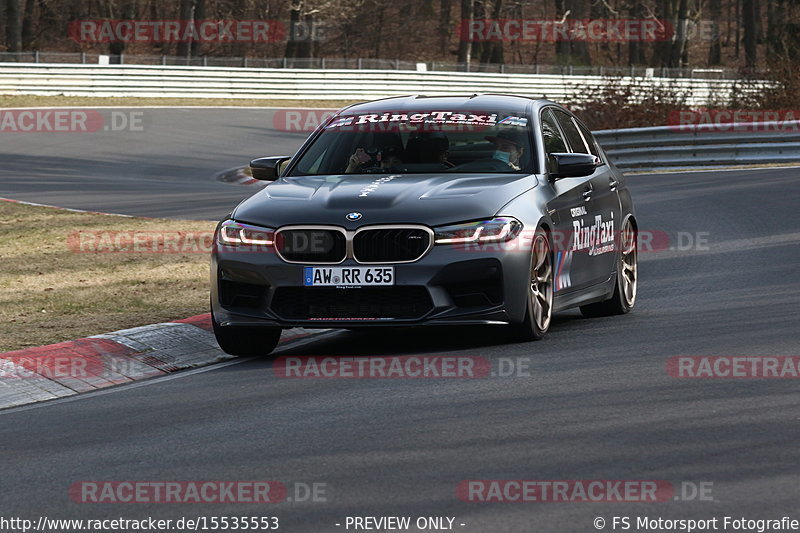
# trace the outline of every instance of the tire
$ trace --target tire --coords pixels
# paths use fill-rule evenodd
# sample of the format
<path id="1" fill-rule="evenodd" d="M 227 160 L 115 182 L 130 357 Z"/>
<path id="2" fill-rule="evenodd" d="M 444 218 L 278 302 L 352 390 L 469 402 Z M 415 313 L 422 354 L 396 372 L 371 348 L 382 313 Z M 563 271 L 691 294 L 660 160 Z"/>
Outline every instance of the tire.
<path id="1" fill-rule="evenodd" d="M 512 331 L 516 339 L 523 341 L 541 340 L 546 334 L 550 326 L 552 317 L 553 299 L 553 256 L 549 236 L 543 228 L 539 228 L 534 235 L 531 256 L 530 280 L 526 287 L 527 294 L 525 315 L 522 322 L 512 326 Z"/>
<path id="2" fill-rule="evenodd" d="M 587 305 L 580 307 L 581 313 L 589 318 L 627 314 L 634 306 L 636 300 L 638 281 L 638 235 L 630 216 L 625 222 L 620 233 L 620 251 L 617 266 L 617 273 L 613 295 L 609 300 Z"/>
<path id="3" fill-rule="evenodd" d="M 280 338 L 282 329 L 275 327 L 254 327 L 232 326 L 222 326 L 218 324 L 212 313 L 213 330 L 217 341 L 221 349 L 227 354 L 237 356 L 265 356 L 271 353 L 277 345 Z"/>

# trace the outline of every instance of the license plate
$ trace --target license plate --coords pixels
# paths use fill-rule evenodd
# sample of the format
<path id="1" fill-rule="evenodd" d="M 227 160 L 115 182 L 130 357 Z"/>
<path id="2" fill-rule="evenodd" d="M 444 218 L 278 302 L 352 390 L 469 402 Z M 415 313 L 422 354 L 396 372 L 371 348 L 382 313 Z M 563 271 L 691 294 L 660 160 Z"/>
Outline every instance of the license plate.
<path id="1" fill-rule="evenodd" d="M 394 285 L 394 267 L 304 267 L 303 281 L 305 286 L 385 286 Z"/>

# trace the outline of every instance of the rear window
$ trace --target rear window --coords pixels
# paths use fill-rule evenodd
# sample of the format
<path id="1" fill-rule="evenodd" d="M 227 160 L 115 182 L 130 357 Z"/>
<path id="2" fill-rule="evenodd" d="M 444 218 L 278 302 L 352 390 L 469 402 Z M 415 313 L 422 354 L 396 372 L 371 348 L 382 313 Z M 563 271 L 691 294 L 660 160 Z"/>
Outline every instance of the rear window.
<path id="1" fill-rule="evenodd" d="M 324 127 L 321 133 L 296 163 L 290 175 L 322 175 L 360 173 L 498 172 L 503 173 L 534 173 L 529 120 L 525 116 L 499 111 L 494 112 L 434 110 L 414 112 L 409 111 L 343 115 L 336 117 Z"/>

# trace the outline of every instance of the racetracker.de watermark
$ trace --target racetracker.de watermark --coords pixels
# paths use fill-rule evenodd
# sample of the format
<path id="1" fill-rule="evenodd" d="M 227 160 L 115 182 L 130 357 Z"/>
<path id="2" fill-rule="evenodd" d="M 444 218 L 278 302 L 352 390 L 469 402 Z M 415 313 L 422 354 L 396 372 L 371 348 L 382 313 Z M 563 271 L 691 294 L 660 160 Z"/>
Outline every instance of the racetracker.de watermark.
<path id="1" fill-rule="evenodd" d="M 275 504 L 284 502 L 303 503 L 309 502 L 323 503 L 328 501 L 328 484 L 324 482 L 297 482 L 285 483 L 274 480 L 208 480 L 186 481 L 164 480 L 125 480 L 121 481 L 99 480 L 88 480 L 73 483 L 67 490 L 69 497 L 74 503 L 85 504 L 122 503 L 137 504 L 234 504 L 238 503 L 251 504 Z"/>
<path id="2" fill-rule="evenodd" d="M 148 112 L 144 110 L 99 109 L 16 109 L 0 110 L 0 133 L 86 133 L 109 132 L 142 132 L 149 126 L 149 117 Z"/>
<path id="3" fill-rule="evenodd" d="M 277 131 L 293 133 L 309 133 L 314 131 L 336 113 L 336 110 L 310 109 L 298 108 L 300 109 L 286 109 L 276 110 L 273 116 L 273 129 Z"/>
<path id="4" fill-rule="evenodd" d="M 68 34 L 71 39 L 79 43 L 107 43 L 114 42 L 167 43 L 190 42 L 225 43 L 272 43 L 286 41 L 288 36 L 287 26 L 279 20 L 75 20 L 68 24 Z"/>
<path id="5" fill-rule="evenodd" d="M 105 230 L 73 231 L 67 237 L 67 248 L 74 253 L 117 253 L 210 254 L 216 247 L 214 231 Z M 590 255 L 600 255 L 618 250 L 624 246 L 626 237 L 608 226 L 603 231 L 602 222 L 583 226 L 579 224 L 570 231 L 553 231 L 549 233 L 552 252 L 584 253 Z M 643 253 L 672 252 L 701 252 L 710 250 L 710 233 L 685 231 L 669 232 L 658 230 L 638 230 L 636 234 L 637 250 Z M 524 229 L 513 240 L 502 242 L 470 242 L 447 244 L 453 250 L 468 253 L 530 253 L 536 231 Z M 321 253 L 327 250 L 324 243 L 314 239 L 287 239 L 280 233 L 274 239 L 266 244 L 250 244 L 225 247 L 227 253 L 275 253 L 276 246 L 282 248 L 289 247 L 296 252 Z M 465 236 L 475 231 L 465 231 Z"/>
<path id="6" fill-rule="evenodd" d="M 615 251 L 625 247 L 627 235 L 615 229 L 608 220 L 600 219 L 587 224 L 574 220 L 572 230 L 553 230 L 548 233 L 552 252 L 583 253 L 594 256 Z M 643 253 L 674 252 L 701 252 L 710 250 L 710 232 L 700 231 L 681 231 L 669 232 L 661 230 L 637 230 L 635 235 L 637 250 Z M 501 242 L 469 242 L 450 244 L 451 248 L 458 251 L 482 253 L 505 252 L 516 252 L 529 253 L 536 234 L 535 230 L 523 229 L 513 240 Z M 464 231 L 465 236 L 474 233 L 474 229 Z"/>
<path id="7" fill-rule="evenodd" d="M 507 357 L 489 358 L 478 356 L 372 356 L 366 357 L 344 356 L 284 356 L 276 359 L 272 368 L 276 377 L 294 379 L 473 379 L 496 377 L 505 378 L 519 377 L 526 378 L 532 377 L 531 358 L 525 357 Z M 345 318 L 337 317 L 322 320 L 348 320 Z M 364 321 L 364 318 L 353 318 L 354 321 Z"/>
<path id="8" fill-rule="evenodd" d="M 594 42 L 657 42 L 671 40 L 675 32 L 669 20 L 659 19 L 464 19 L 457 26 L 458 35 L 462 41 L 477 42 L 552 42 L 571 41 Z"/>
<path id="9" fill-rule="evenodd" d="M 283 502 L 287 497 L 288 489 L 282 482 L 270 480 L 246 481 L 81 481 L 73 483 L 67 491 L 72 502 L 83 504 L 122 503 L 145 504 L 185 504 L 189 503 L 214 504 L 246 503 L 253 504 L 273 504 Z"/>
<path id="10" fill-rule="evenodd" d="M 195 253 L 210 254 L 214 246 L 214 231 L 152 231 L 132 230 L 128 231 L 108 230 L 96 230 L 94 231 L 74 231 L 67 236 L 67 245 L 69 250 L 74 253 L 144 253 L 189 254 Z M 244 249 L 251 252 L 260 251 L 273 251 L 272 247 L 255 245 Z"/>
<path id="11" fill-rule="evenodd" d="M 472 503 L 489 503 L 493 502 L 516 503 L 541 503 L 640 502 L 649 503 L 671 501 L 715 501 L 712 493 L 714 483 L 709 481 L 683 481 L 676 483 L 664 480 L 616 480 L 594 479 L 545 480 L 506 479 L 488 480 L 462 480 L 456 487 L 456 497 L 462 501 Z"/>
<path id="12" fill-rule="evenodd" d="M 666 124 L 675 131 L 721 132 L 800 132 L 800 110 L 728 109 L 687 109 L 670 111 Z"/>
<path id="13" fill-rule="evenodd" d="M 674 378 L 701 379 L 800 379 L 800 356 L 675 356 L 667 359 L 666 370 L 668 375 Z"/>

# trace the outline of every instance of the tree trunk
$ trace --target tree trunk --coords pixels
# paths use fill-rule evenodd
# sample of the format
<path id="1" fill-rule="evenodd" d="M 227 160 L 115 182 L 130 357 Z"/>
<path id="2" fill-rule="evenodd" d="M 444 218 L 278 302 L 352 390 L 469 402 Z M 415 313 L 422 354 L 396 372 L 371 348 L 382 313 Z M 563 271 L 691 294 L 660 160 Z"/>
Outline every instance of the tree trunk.
<path id="1" fill-rule="evenodd" d="M 194 0 L 180 0 L 179 15 L 179 19 L 182 25 L 191 23 L 193 21 L 194 5 Z M 190 57 L 192 42 L 184 42 L 182 41 L 177 44 L 177 55 L 180 57 Z"/>
<path id="2" fill-rule="evenodd" d="M 504 63 L 504 40 L 485 42 L 482 50 L 481 61 L 483 63 L 500 64 Z M 503 0 L 494 0 L 494 6 L 492 14 L 492 19 L 497 20 L 502 18 Z"/>
<path id="3" fill-rule="evenodd" d="M 557 59 L 558 63 L 563 64 L 591 65 L 591 59 L 587 41 L 571 40 L 569 41 L 557 41 L 555 46 Z M 555 18 L 560 19 L 565 17 L 565 22 L 569 20 L 582 19 L 586 18 L 586 10 L 588 3 L 583 0 L 555 0 L 555 7 L 556 9 Z"/>
<path id="4" fill-rule="evenodd" d="M 707 63 L 710 66 L 722 65 L 721 46 L 722 48 L 720 25 L 722 18 L 722 7 L 721 0 L 711 0 L 709 8 L 711 21 L 710 30 L 711 30 L 709 51 Z"/>
<path id="5" fill-rule="evenodd" d="M 29 50 L 32 48 L 34 33 L 34 22 L 33 17 L 36 0 L 25 0 L 21 31 L 21 42 L 23 50 Z"/>
<path id="6" fill-rule="evenodd" d="M 675 27 L 676 33 L 673 44 L 671 48 L 668 66 L 673 68 L 685 66 L 685 60 L 688 48 L 687 32 L 688 18 L 688 0 L 678 0 L 678 7 L 676 15 L 676 23 Z"/>
<path id="7" fill-rule="evenodd" d="M 205 0 L 195 0 L 194 17 L 195 20 L 200 21 L 204 20 L 206 16 L 205 11 L 206 6 L 205 4 Z M 191 56 L 196 57 L 201 55 L 201 41 L 193 41 L 190 48 Z"/>
<path id="8" fill-rule="evenodd" d="M 742 0 L 736 0 L 735 4 L 736 6 L 735 12 L 736 18 L 735 45 L 735 58 L 739 59 L 740 55 L 741 33 L 741 28 Z"/>
<path id="9" fill-rule="evenodd" d="M 6 5 L 6 43 L 8 52 L 20 52 L 22 48 L 22 43 L 20 17 L 19 0 L 7 0 Z"/>
<path id="10" fill-rule="evenodd" d="M 629 66 L 641 65 L 645 63 L 645 43 L 635 39 L 631 39 L 628 44 L 628 62 Z M 642 4 L 638 3 L 634 3 L 629 12 L 632 19 L 640 20 L 645 19 Z"/>
<path id="11" fill-rule="evenodd" d="M 289 22 L 289 35 L 286 46 L 285 55 L 286 58 L 293 58 L 298 57 L 297 42 L 295 38 L 295 34 L 297 26 L 301 19 L 302 2 L 300 2 L 291 4 Z"/>
<path id="12" fill-rule="evenodd" d="M 460 39 L 458 53 L 458 62 L 467 64 L 467 71 L 471 60 L 472 48 L 472 43 L 469 39 L 469 35 L 461 34 Z M 474 18 L 474 0 L 461 0 L 461 16 L 462 24 L 466 24 L 470 20 Z"/>
<path id="13" fill-rule="evenodd" d="M 451 28 L 452 4 L 452 0 L 440 0 L 440 7 L 439 24 L 438 28 L 440 53 L 440 54 L 443 59 L 447 56 L 451 33 Z"/>
<path id="14" fill-rule="evenodd" d="M 745 59 L 746 69 L 751 72 L 755 70 L 757 62 L 757 36 L 758 28 L 757 21 L 758 15 L 755 0 L 742 0 L 743 43 L 745 54 Z"/>

